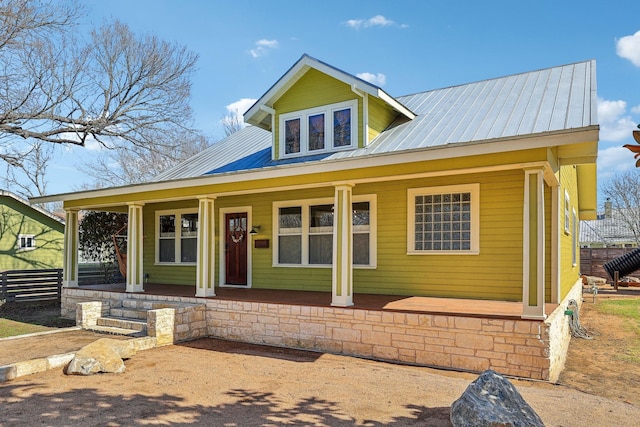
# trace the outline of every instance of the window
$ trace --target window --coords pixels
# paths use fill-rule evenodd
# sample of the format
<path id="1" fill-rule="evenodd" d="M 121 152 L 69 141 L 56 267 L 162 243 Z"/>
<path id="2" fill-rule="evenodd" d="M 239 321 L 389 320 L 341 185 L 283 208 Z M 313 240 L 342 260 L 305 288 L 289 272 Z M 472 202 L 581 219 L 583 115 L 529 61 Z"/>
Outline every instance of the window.
<path id="1" fill-rule="evenodd" d="M 30 235 L 20 234 L 18 237 L 17 242 L 18 246 L 18 250 L 23 251 L 28 250 L 32 250 L 36 248 L 36 242 L 35 235 Z"/>
<path id="2" fill-rule="evenodd" d="M 333 237 L 334 215 L 333 199 L 316 199 L 303 201 L 274 203 L 274 229 L 277 234 L 273 241 L 277 247 L 274 251 L 274 265 L 285 266 L 331 266 L 333 261 Z M 355 266 L 366 266 L 370 267 L 375 265 L 375 243 L 373 222 L 375 217 L 375 196 L 357 196 L 352 204 L 353 262 Z"/>
<path id="3" fill-rule="evenodd" d="M 479 184 L 466 185 L 412 189 L 408 190 L 408 244 L 407 251 L 411 254 L 479 254 Z"/>
<path id="4" fill-rule="evenodd" d="M 321 107 L 280 115 L 280 157 L 287 157 L 307 155 L 352 148 L 357 145 L 357 101 L 353 100 Z"/>
<path id="5" fill-rule="evenodd" d="M 564 215 L 564 231 L 566 234 L 570 234 L 571 227 L 570 214 L 570 200 L 568 192 L 565 191 Z"/>
<path id="6" fill-rule="evenodd" d="M 161 263 L 195 263 L 197 260 L 197 243 L 198 213 L 187 211 L 157 211 L 156 216 L 157 241 L 156 248 L 156 262 Z"/>

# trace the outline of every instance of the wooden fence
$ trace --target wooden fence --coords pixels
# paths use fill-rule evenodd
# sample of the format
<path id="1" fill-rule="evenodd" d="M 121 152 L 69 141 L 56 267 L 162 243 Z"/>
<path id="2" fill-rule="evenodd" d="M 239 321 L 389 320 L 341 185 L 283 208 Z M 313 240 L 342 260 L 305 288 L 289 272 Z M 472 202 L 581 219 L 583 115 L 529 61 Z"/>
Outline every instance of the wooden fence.
<path id="1" fill-rule="evenodd" d="M 581 274 L 606 278 L 610 283 L 612 280 L 606 271 L 603 267 L 604 264 L 629 252 L 633 251 L 636 248 L 580 248 L 580 266 Z M 629 274 L 629 276 L 640 278 L 640 270 Z"/>

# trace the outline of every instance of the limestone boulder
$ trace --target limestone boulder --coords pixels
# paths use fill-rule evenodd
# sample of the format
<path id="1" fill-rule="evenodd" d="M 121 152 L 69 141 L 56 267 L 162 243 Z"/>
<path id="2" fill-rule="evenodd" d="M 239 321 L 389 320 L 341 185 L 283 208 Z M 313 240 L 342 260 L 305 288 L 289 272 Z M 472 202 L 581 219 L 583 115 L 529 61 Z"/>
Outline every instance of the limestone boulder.
<path id="1" fill-rule="evenodd" d="M 492 370 L 487 370 L 469 385 L 460 398 L 453 403 L 450 414 L 450 418 L 454 427 L 493 427 L 497 426 L 504 427 L 543 427 L 544 423 L 532 408 L 525 401 L 517 390 L 506 378 Z"/>
<path id="2" fill-rule="evenodd" d="M 125 371 L 125 366 L 123 360 L 132 357 L 135 353 L 135 347 L 130 345 L 128 341 L 105 338 L 101 338 L 79 350 L 66 368 L 66 375 L 90 375 L 98 373 L 121 373 Z"/>

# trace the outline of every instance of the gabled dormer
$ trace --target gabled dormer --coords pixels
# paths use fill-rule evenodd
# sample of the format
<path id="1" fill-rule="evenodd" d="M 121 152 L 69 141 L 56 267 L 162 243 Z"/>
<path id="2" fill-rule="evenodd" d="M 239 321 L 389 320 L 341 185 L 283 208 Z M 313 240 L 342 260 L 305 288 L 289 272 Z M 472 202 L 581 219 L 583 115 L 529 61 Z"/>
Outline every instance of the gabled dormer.
<path id="1" fill-rule="evenodd" d="M 331 153 L 365 147 L 378 135 L 392 124 L 413 119 L 415 114 L 380 88 L 353 75 L 344 72 L 307 55 L 303 55 L 244 115 L 245 122 L 272 132 L 272 159 L 282 159 Z"/>

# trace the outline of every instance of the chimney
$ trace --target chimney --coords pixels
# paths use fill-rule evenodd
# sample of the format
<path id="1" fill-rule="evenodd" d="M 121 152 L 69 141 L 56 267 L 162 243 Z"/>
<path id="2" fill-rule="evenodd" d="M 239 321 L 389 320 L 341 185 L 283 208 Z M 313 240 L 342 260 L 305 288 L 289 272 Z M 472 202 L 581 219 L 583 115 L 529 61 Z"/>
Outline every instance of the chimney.
<path id="1" fill-rule="evenodd" d="M 604 209 L 605 219 L 609 219 L 612 218 L 612 203 L 610 199 L 611 198 L 607 198 L 604 204 Z"/>

